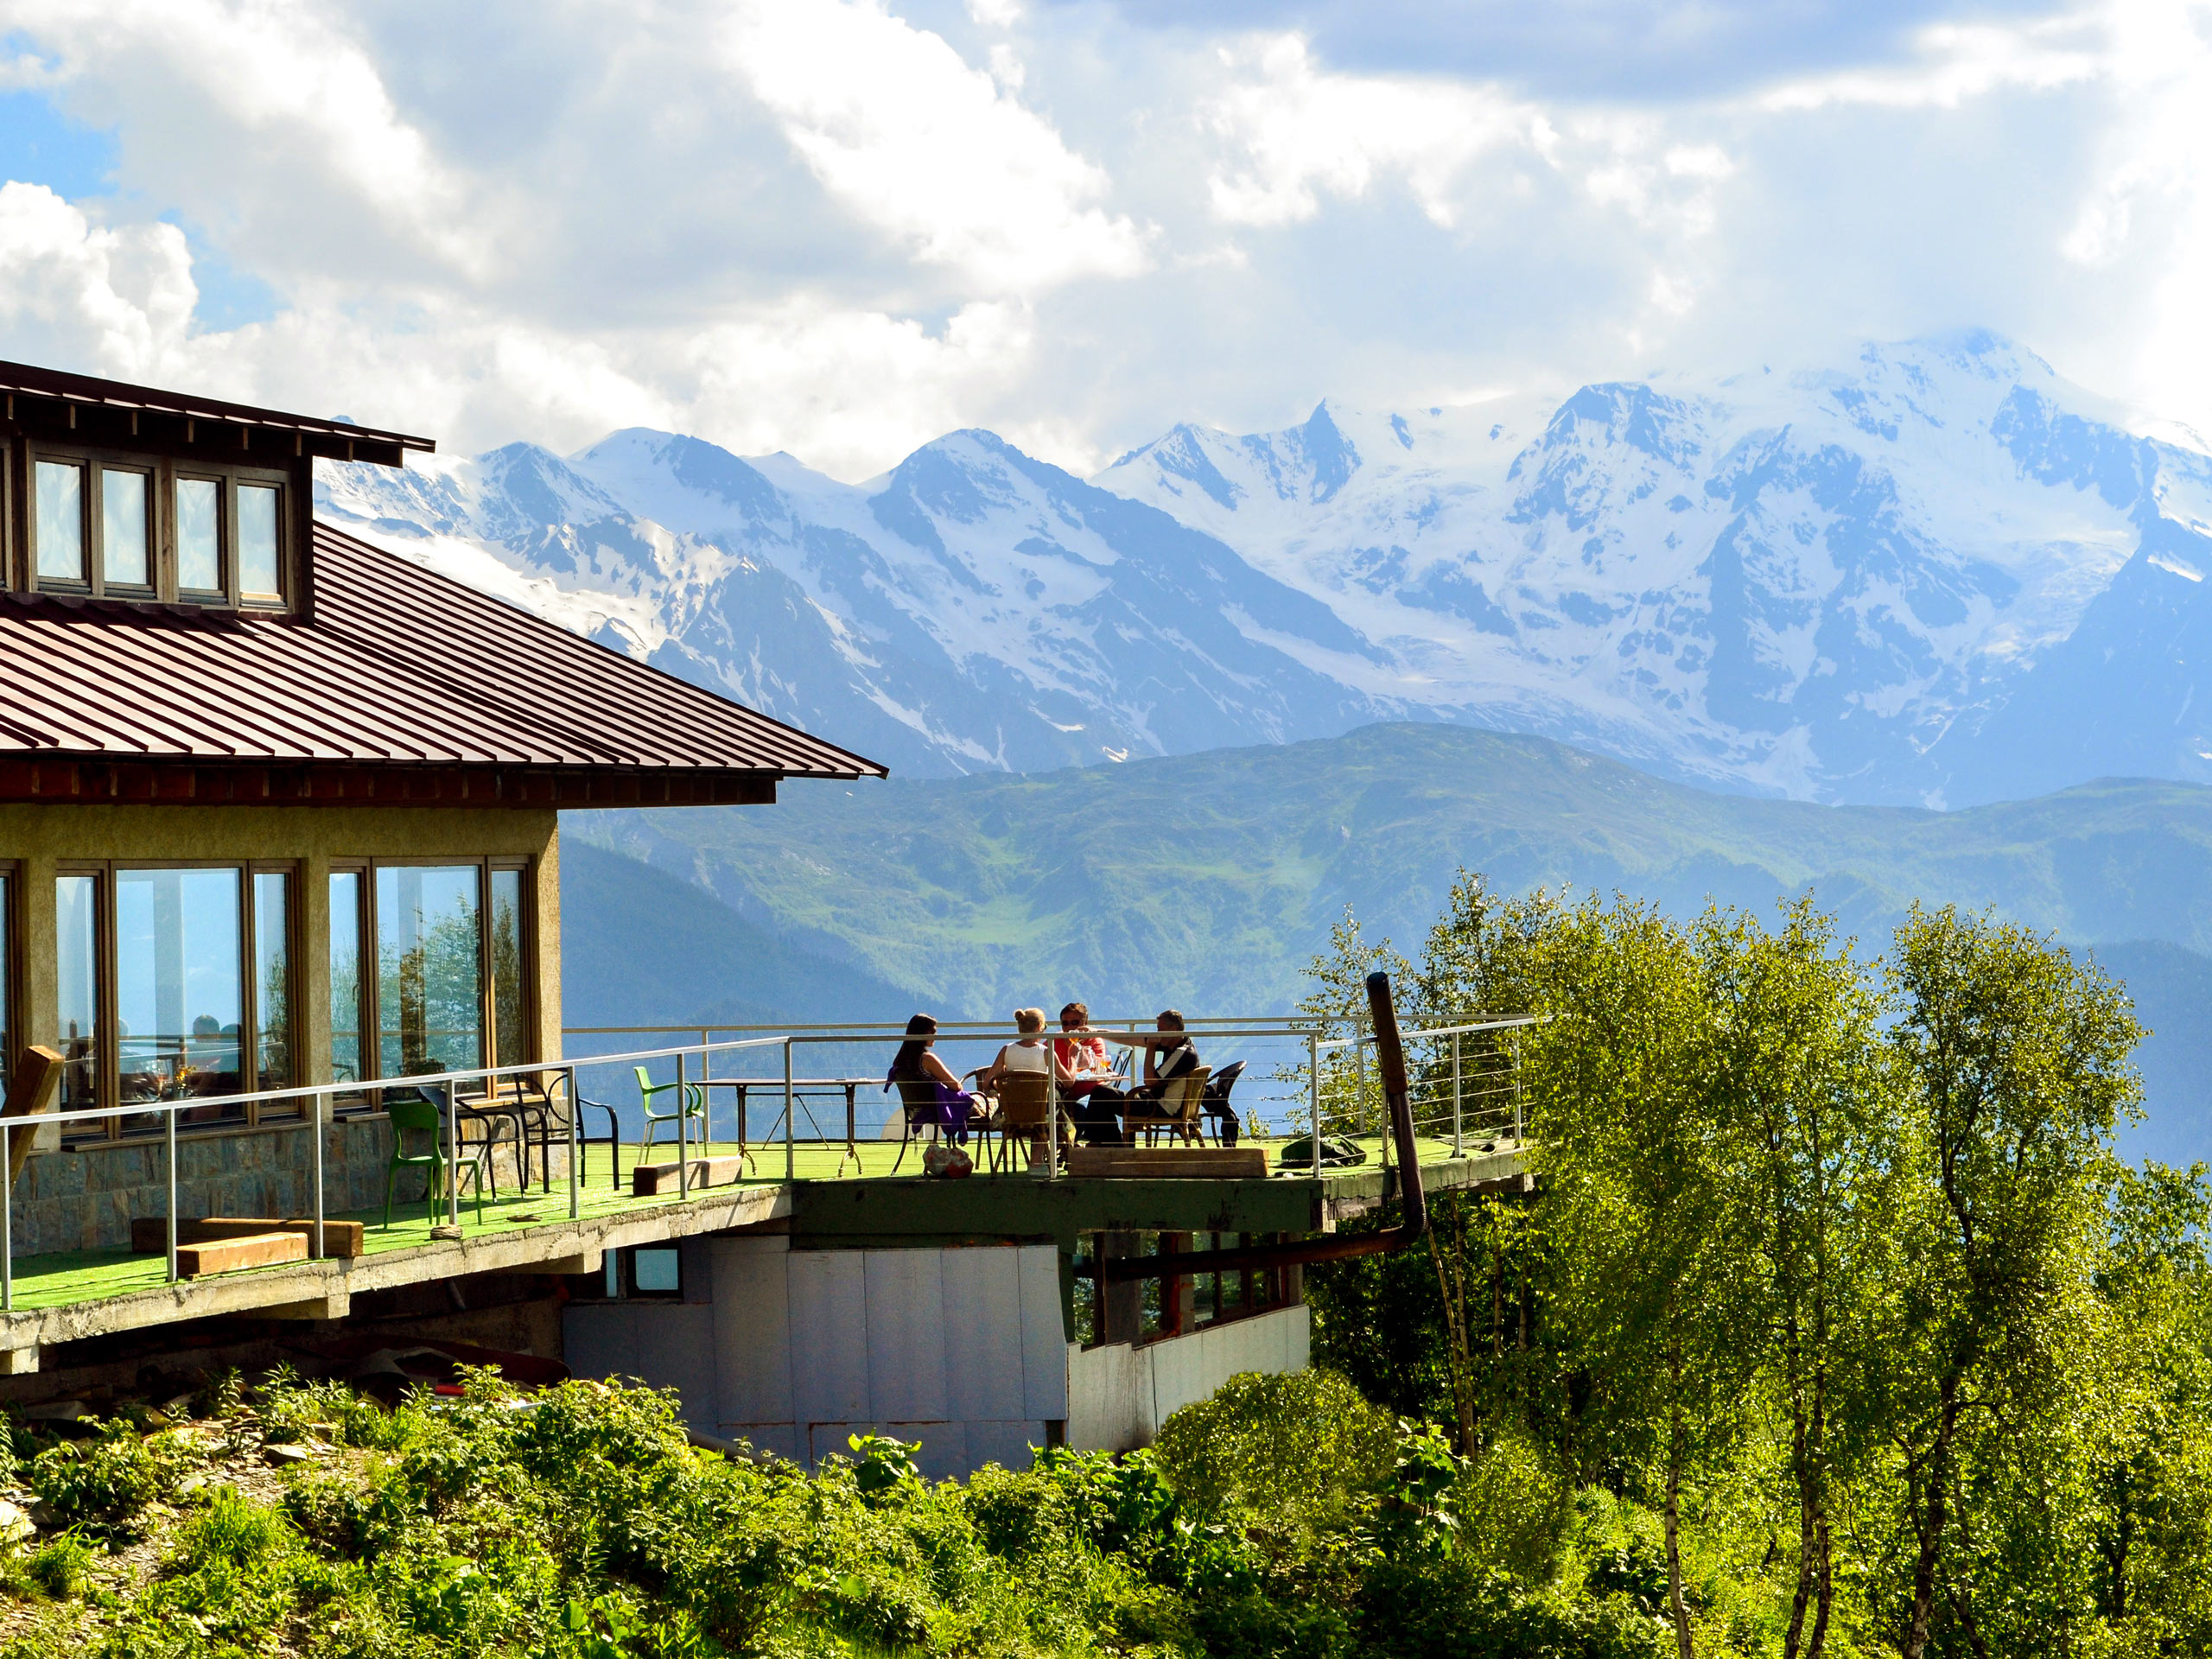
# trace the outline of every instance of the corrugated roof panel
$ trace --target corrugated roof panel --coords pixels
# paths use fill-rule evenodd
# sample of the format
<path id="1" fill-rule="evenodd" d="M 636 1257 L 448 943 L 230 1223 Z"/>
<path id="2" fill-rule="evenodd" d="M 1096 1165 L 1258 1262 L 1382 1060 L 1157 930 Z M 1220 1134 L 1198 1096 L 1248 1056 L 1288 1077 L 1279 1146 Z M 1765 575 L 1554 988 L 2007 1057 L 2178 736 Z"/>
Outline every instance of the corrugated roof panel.
<path id="1" fill-rule="evenodd" d="M 883 775 L 883 767 L 385 551 L 318 524 L 314 545 L 314 619 L 0 594 L 0 755 L 545 767 L 842 777 Z"/>

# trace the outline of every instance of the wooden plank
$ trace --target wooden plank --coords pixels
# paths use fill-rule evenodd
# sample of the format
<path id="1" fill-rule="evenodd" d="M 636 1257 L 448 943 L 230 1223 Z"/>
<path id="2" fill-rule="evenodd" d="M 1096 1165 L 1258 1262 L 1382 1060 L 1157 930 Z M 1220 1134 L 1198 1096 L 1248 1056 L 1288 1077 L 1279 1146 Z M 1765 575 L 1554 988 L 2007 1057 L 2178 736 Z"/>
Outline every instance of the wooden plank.
<path id="1" fill-rule="evenodd" d="M 179 1218 L 178 1238 L 180 1245 L 205 1243 L 276 1232 L 296 1232 L 312 1240 L 314 1222 L 306 1218 L 246 1217 Z M 324 1227 L 325 1256 L 352 1259 L 363 1254 L 364 1223 L 346 1221 L 326 1221 Z M 166 1218 L 137 1217 L 131 1221 L 131 1249 L 137 1254 L 164 1254 L 167 1248 Z"/>
<path id="2" fill-rule="evenodd" d="M 734 1183 L 741 1176 L 743 1160 L 736 1154 L 690 1160 L 690 1189 L 695 1192 L 707 1186 Z M 639 1164 L 633 1167 L 633 1196 L 646 1197 L 678 1192 L 681 1184 L 680 1164 L 672 1160 L 660 1163 Z"/>
<path id="3" fill-rule="evenodd" d="M 1262 1148 L 1183 1147 L 1162 1148 L 1077 1147 L 1070 1148 L 1065 1154 L 1065 1171 L 1070 1177 L 1103 1179 L 1199 1178 L 1209 1179 L 1265 1179 L 1268 1173 L 1266 1154 Z"/>
<path id="4" fill-rule="evenodd" d="M 181 1278 L 192 1278 L 214 1273 L 308 1260 L 308 1239 L 302 1233 L 284 1231 L 263 1233 L 187 1246 L 179 1246 L 178 1272 Z"/>
<path id="5" fill-rule="evenodd" d="M 0 1118 L 17 1118 L 35 1116 L 52 1109 L 63 1080 L 66 1062 L 59 1052 L 43 1046 L 28 1046 L 18 1057 L 4 1106 L 0 1104 Z M 11 1187 L 31 1153 L 36 1136 L 35 1133 L 11 1135 L 9 1175 Z"/>

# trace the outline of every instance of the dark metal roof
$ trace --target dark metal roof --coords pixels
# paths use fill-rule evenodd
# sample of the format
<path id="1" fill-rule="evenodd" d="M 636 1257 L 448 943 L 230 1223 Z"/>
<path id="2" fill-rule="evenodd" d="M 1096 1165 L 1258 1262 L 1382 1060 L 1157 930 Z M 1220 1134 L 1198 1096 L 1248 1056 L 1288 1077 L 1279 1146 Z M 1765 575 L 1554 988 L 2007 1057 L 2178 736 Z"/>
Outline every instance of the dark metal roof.
<path id="1" fill-rule="evenodd" d="M 316 447 L 321 453 L 333 444 L 363 446 L 372 451 L 359 459 L 385 459 L 376 452 L 388 447 L 397 451 L 433 452 L 435 443 L 429 439 L 333 420 L 308 416 L 0 360 L 0 395 L 40 398 L 82 408 L 99 408 L 136 414 L 146 412 L 232 427 L 269 430 L 330 441 Z"/>
<path id="2" fill-rule="evenodd" d="M 0 766 L 66 760 L 224 766 L 527 772 L 569 783 L 618 774 L 658 782 L 640 793 L 559 791 L 558 804 L 602 799 L 762 798 L 709 786 L 715 779 L 770 784 L 777 778 L 884 776 L 884 767 L 575 634 L 391 553 L 316 524 L 311 615 L 265 615 L 13 593 L 0 594 Z M 513 787 L 462 798 L 545 799 Z M 339 798 L 301 786 L 296 798 Z"/>

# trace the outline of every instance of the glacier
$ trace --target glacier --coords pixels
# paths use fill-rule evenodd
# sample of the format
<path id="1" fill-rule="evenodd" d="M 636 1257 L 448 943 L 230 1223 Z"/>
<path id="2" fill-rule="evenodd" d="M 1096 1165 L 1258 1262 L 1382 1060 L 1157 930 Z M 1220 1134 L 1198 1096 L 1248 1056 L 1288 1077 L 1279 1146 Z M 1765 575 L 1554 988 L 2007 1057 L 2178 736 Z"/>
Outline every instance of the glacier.
<path id="1" fill-rule="evenodd" d="M 921 776 L 1025 770 L 1334 734 L 1377 719 L 1433 719 L 1550 736 L 1707 787 L 1841 803 L 1967 805 L 2120 774 L 2212 782 L 2212 699 L 2194 695 L 2212 650 L 2212 456 L 2191 433 L 2156 424 L 2068 383 L 2031 352 L 1984 330 L 1863 347 L 1848 364 L 1605 384 L 1453 406 L 1363 410 L 1325 401 L 1300 426 L 1243 435 L 1182 423 L 1085 481 L 978 429 L 947 434 L 866 484 L 840 483 L 784 454 L 746 460 L 696 437 L 629 429 L 565 459 L 524 442 L 407 471 L 319 463 L 319 516 L 662 667 Z"/>

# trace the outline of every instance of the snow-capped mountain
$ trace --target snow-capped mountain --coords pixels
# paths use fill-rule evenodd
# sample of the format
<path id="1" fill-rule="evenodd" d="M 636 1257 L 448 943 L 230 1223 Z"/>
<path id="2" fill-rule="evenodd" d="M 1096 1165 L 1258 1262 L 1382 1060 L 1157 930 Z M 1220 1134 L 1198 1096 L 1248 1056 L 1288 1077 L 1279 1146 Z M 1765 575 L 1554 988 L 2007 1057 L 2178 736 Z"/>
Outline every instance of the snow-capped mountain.
<path id="1" fill-rule="evenodd" d="M 1566 397 L 1371 414 L 1325 404 L 1301 427 L 1245 436 L 1181 425 L 1084 483 L 980 431 L 952 433 L 865 486 L 838 484 L 782 455 L 747 461 L 695 439 L 626 430 L 567 461 L 524 444 L 423 473 L 330 467 L 319 493 L 324 516 L 913 772 L 1010 769 L 1332 734 L 1378 716 L 1433 717 L 1564 738 L 1692 781 L 1825 799 L 1961 804 L 2120 773 L 2212 779 L 2212 709 L 2194 713 L 2196 684 L 2212 659 L 2212 460 L 2191 435 L 2157 437 L 2008 341 L 1978 333 L 1867 349 L 1841 369 L 1584 387 Z"/>
<path id="2" fill-rule="evenodd" d="M 1342 682 L 1286 654 L 1278 637 L 1315 658 L 1359 660 L 1369 647 L 1325 605 L 1253 569 L 1228 548 L 1160 513 L 1023 455 L 987 432 L 957 432 L 926 446 L 872 486 L 844 486 L 781 455 L 751 463 L 698 440 L 633 429 L 566 460 L 520 443 L 433 471 L 330 467 L 317 485 L 321 516 L 910 773 L 1022 770 L 1335 732 L 1383 712 Z"/>

